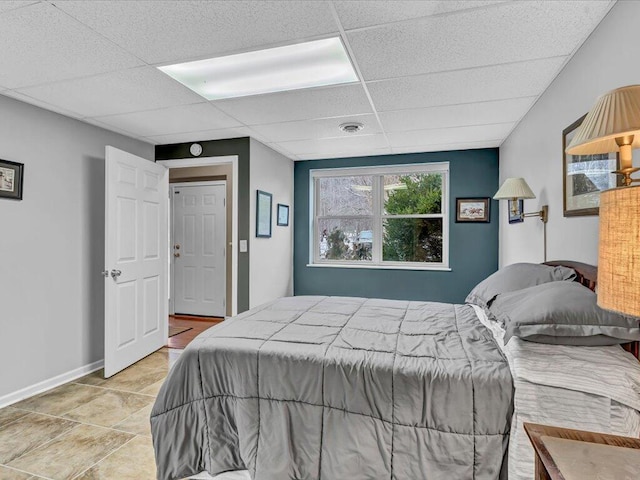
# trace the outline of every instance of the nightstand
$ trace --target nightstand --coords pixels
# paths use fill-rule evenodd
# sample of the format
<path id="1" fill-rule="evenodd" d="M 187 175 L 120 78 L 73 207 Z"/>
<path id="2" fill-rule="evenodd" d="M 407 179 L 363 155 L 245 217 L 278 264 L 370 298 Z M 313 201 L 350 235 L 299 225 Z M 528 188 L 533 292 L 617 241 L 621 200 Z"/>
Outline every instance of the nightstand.
<path id="1" fill-rule="evenodd" d="M 532 443 L 535 451 L 535 480 L 635 480 L 640 478 L 640 439 L 548 426 L 524 423 L 524 428 Z"/>

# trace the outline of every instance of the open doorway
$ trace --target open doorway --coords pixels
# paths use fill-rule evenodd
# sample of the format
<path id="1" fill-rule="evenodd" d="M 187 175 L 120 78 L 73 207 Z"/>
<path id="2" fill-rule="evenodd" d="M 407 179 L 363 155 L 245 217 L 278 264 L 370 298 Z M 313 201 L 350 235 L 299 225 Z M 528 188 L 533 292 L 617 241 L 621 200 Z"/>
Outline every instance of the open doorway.
<path id="1" fill-rule="evenodd" d="M 169 307 L 169 347 L 184 348 L 197 334 L 237 312 L 237 249 L 233 247 L 237 242 L 237 156 L 157 161 L 169 168 L 170 198 L 169 253 L 170 264 Z"/>

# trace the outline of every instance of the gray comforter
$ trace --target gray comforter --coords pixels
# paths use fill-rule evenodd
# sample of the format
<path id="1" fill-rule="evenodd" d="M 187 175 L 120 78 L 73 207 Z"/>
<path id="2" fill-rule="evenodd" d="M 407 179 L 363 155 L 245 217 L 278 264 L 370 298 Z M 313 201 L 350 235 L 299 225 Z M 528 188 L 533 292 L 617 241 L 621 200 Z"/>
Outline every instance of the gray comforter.
<path id="1" fill-rule="evenodd" d="M 202 333 L 188 346 L 170 372 L 152 410 L 151 423 L 159 480 L 180 479 L 206 470 L 210 474 L 247 469 L 254 480 L 353 480 L 366 479 L 429 480 L 498 479 L 504 470 L 512 406 L 512 380 L 506 360 L 470 306 L 435 303 L 353 298 L 307 296 L 280 299 L 242 314 Z"/>

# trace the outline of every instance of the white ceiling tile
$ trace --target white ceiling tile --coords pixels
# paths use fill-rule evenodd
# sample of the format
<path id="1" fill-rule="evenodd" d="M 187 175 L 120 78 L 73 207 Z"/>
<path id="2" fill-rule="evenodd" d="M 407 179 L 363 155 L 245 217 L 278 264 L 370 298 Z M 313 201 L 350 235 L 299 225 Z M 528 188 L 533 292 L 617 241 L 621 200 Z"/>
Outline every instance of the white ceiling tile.
<path id="1" fill-rule="evenodd" d="M 276 143 L 265 143 L 265 145 L 281 154 L 290 159 L 294 159 L 297 157 L 296 156 L 286 149 L 280 144 Z"/>
<path id="2" fill-rule="evenodd" d="M 392 148 L 386 147 L 384 148 L 378 148 L 368 149 L 364 148 L 357 150 L 357 152 L 350 150 L 335 152 L 329 152 L 313 154 L 306 154 L 296 155 L 296 160 L 320 160 L 327 159 L 351 157 L 388 155 L 392 153 Z"/>
<path id="3" fill-rule="evenodd" d="M 36 1 L 4 0 L 0 2 L 0 14 L 12 10 L 30 5 L 36 4 Z"/>
<path id="4" fill-rule="evenodd" d="M 145 138 L 133 136 L 132 133 L 107 124 L 103 123 L 91 118 L 83 118 L 81 121 L 88 124 L 104 129 L 126 136 L 130 138 L 137 138 L 143 141 L 149 142 Z"/>
<path id="5" fill-rule="evenodd" d="M 73 118 L 82 118 L 79 114 L 58 106 L 51 105 L 47 103 L 30 97 L 15 91 L 9 90 L 3 90 L 1 94 L 38 107 Z"/>
<path id="6" fill-rule="evenodd" d="M 391 149 L 394 154 L 417 153 L 438 151 L 459 150 L 489 148 L 498 148 L 503 141 L 500 139 L 491 140 L 474 142 L 460 142 L 440 144 L 435 144 L 419 146 L 405 147 L 394 147 Z"/>
<path id="7" fill-rule="evenodd" d="M 326 37 L 338 31 L 330 2 L 286 1 L 52 1 L 36 3 L 0 0 L 0 93 L 72 117 L 151 143 L 169 143 L 251 136 L 291 158 L 325 158 L 498 146 L 612 5 L 608 1 L 443 1 L 338 1 L 332 2 L 355 50 L 355 60 L 370 79 L 366 84 L 381 121 L 380 125 L 366 93 L 359 83 L 208 102 L 143 62 L 185 61 Z M 360 134 L 346 135 L 336 127 L 347 120 L 361 121 L 366 127 Z M 445 68 L 453 71 L 424 74 Z M 553 58 L 527 60 L 552 54 Z"/>
<path id="8" fill-rule="evenodd" d="M 234 128 L 198 131 L 191 132 L 144 137 L 157 144 L 167 144 L 191 142 L 226 139 L 250 136 L 250 132 L 248 128 L 244 127 L 238 127 Z"/>
<path id="9" fill-rule="evenodd" d="M 384 148 L 388 147 L 388 142 L 383 135 L 361 135 L 357 136 L 326 139 L 302 140 L 283 142 L 278 142 L 282 147 L 289 151 L 294 155 L 313 154 L 319 155 L 343 153 L 353 153 L 368 150 Z"/>
<path id="10" fill-rule="evenodd" d="M 41 3 L 35 5 L 10 11 L 0 15 L 0 66 L 0 84 L 8 88 L 16 88 L 122 69 L 140 65 L 142 62 L 49 4 Z"/>
<path id="11" fill-rule="evenodd" d="M 213 103 L 219 108 L 246 125 L 256 125 L 328 117 L 354 115 L 372 113 L 371 107 L 363 88 L 360 84 L 342 86 L 315 88 L 217 101 Z"/>
<path id="12" fill-rule="evenodd" d="M 53 105 L 62 106 L 84 116 L 91 117 L 155 109 L 177 105 L 204 103 L 206 100 L 153 67 L 139 67 L 95 76 L 69 80 L 16 90 L 21 93 Z"/>
<path id="13" fill-rule="evenodd" d="M 509 123 L 489 125 L 458 127 L 390 133 L 387 134 L 391 147 L 405 147 L 452 144 L 459 143 L 477 142 L 500 139 L 504 139 L 511 132 L 515 125 L 515 122 Z"/>
<path id="14" fill-rule="evenodd" d="M 366 83 L 378 111 L 385 111 L 477 102 L 539 95 L 549 85 L 564 63 L 565 58 L 553 58 L 506 65 L 486 67 L 467 70 L 424 75 Z"/>
<path id="15" fill-rule="evenodd" d="M 502 3 L 496 7 L 462 12 L 448 16 L 428 17 L 421 21 L 396 24 L 348 33 L 349 42 L 365 80 L 389 78 L 526 60 L 567 55 L 571 54 L 597 25 L 608 11 L 611 4 L 607 1 L 516 1 Z"/>
<path id="16" fill-rule="evenodd" d="M 257 2 L 243 1 L 65 1 L 56 3 L 58 7 L 147 62 L 154 63 L 180 61 L 282 43 L 288 43 L 304 37 L 322 36 L 339 31 L 327 2 L 283 1 Z"/>
<path id="17" fill-rule="evenodd" d="M 382 129 L 377 120 L 375 115 L 371 114 L 341 117 L 337 117 L 291 122 L 287 122 L 252 126 L 251 129 L 265 138 L 269 138 L 271 142 L 279 142 L 296 140 L 325 138 L 376 134 L 382 133 Z M 339 125 L 349 122 L 356 122 L 361 123 L 365 126 L 359 133 L 353 134 L 343 132 L 339 129 Z"/>
<path id="18" fill-rule="evenodd" d="M 344 29 L 350 29 L 401 21 L 473 8 L 479 8 L 489 5 L 500 3 L 506 0 L 476 0 L 472 2 L 463 0 L 441 0 L 437 1 L 411 0 L 390 1 L 386 0 L 344 0 L 333 2 Z"/>
<path id="19" fill-rule="evenodd" d="M 236 127 L 241 125 L 208 103 L 191 105 L 177 106 L 163 109 L 109 116 L 98 117 L 94 119 L 100 122 L 131 133 L 136 136 L 151 137 L 160 135 Z"/>
<path id="20" fill-rule="evenodd" d="M 384 112 L 378 114 L 386 132 L 398 132 L 414 130 L 500 123 L 513 122 L 520 120 L 533 104 L 537 97 L 524 97 L 522 98 L 445 106 Z"/>

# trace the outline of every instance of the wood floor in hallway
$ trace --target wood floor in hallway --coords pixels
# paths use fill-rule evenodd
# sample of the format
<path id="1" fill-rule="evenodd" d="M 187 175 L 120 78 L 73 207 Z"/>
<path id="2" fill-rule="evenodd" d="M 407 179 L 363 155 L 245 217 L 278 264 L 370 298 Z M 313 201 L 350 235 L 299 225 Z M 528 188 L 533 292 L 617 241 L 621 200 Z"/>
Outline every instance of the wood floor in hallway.
<path id="1" fill-rule="evenodd" d="M 173 327 L 186 327 L 192 329 L 169 338 L 167 346 L 170 348 L 179 349 L 185 348 L 197 335 L 211 327 L 222 322 L 225 319 L 221 317 L 202 317 L 182 315 L 169 315 L 169 325 Z"/>

